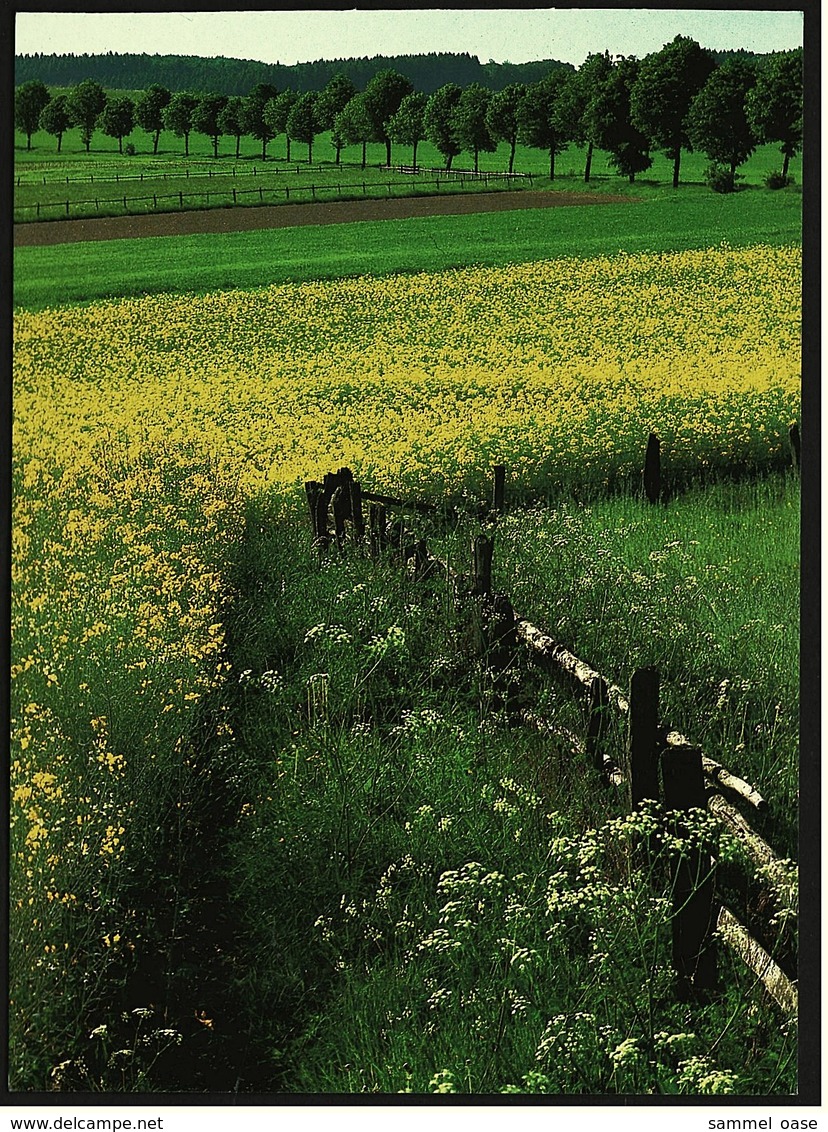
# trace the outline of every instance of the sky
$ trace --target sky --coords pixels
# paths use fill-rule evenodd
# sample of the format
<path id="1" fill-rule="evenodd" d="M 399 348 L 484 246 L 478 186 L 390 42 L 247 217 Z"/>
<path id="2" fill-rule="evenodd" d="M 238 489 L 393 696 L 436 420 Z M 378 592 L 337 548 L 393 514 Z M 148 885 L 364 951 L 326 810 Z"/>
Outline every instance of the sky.
<path id="1" fill-rule="evenodd" d="M 220 56 L 287 64 L 325 59 L 438 52 L 467 52 L 485 61 L 516 63 L 549 58 L 580 65 L 590 52 L 643 56 L 660 48 L 679 34 L 690 36 L 705 47 L 721 50 L 743 48 L 763 53 L 802 45 L 803 19 L 801 12 L 611 8 L 552 9 L 445 9 L 387 10 L 361 9 L 340 10 L 168 12 L 16 12 L 15 53 L 133 53 Z"/>

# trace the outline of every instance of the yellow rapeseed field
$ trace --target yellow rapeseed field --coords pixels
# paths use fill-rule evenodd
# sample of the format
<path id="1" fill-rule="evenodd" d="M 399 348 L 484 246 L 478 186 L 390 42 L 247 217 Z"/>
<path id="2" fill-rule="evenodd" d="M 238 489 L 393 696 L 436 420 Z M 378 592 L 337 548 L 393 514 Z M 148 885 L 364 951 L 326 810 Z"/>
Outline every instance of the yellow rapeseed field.
<path id="1" fill-rule="evenodd" d="M 79 908 L 102 950 L 130 946 L 129 925 L 107 918 L 105 881 L 168 820 L 175 767 L 193 757 L 186 746 L 198 702 L 224 674 L 222 608 L 229 595 L 222 567 L 240 536 L 244 495 L 275 486 L 286 489 L 347 463 L 365 485 L 434 497 L 480 491 L 494 462 L 507 462 L 511 485 L 541 492 L 550 481 L 602 480 L 637 467 L 650 430 L 657 431 L 674 461 L 716 462 L 721 456 L 761 460 L 778 452 L 798 411 L 800 375 L 800 249 L 792 247 L 722 247 L 707 250 L 555 261 L 374 279 L 361 278 L 189 296 L 156 296 L 14 315 L 14 386 L 12 886 L 16 1019 L 26 1033 L 26 971 L 47 968 L 56 980 L 73 959 L 72 917 Z"/>

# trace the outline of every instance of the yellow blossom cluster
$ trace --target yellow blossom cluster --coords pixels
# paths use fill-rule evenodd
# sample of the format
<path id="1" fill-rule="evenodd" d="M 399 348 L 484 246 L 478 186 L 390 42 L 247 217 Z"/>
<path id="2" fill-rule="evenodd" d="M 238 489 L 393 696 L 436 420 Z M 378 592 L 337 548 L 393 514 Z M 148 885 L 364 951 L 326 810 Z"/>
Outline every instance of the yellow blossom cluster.
<path id="1" fill-rule="evenodd" d="M 24 951 L 64 945 L 51 918 L 56 908 L 92 907 L 104 875 L 162 820 L 150 801 L 166 795 L 159 777 L 184 755 L 185 738 L 201 696 L 223 675 L 223 607 L 228 598 L 224 567 L 241 530 L 243 497 L 266 488 L 288 488 L 347 464 L 367 486 L 437 496 L 478 490 L 494 463 L 507 462 L 513 484 L 541 492 L 551 480 L 605 477 L 634 467 L 653 429 L 681 460 L 774 456 L 798 411 L 800 375 L 800 251 L 792 247 L 721 247 L 704 250 L 570 259 L 375 279 L 366 277 L 201 295 L 152 296 L 15 314 L 14 341 L 12 904 L 18 917 L 15 938 Z"/>
<path id="2" fill-rule="evenodd" d="M 649 431 L 657 431 L 677 462 L 773 456 L 785 441 L 785 429 L 797 415 L 800 372 L 800 249 L 793 247 L 719 247 L 702 250 L 571 259 L 375 279 L 364 277 L 195 296 L 157 296 L 21 315 L 16 320 L 18 443 L 34 453 L 53 453 L 58 446 L 69 460 L 110 432 L 134 451 L 160 435 L 173 452 L 182 444 L 208 454 L 248 491 L 269 484 L 292 485 L 347 463 L 368 486 L 404 487 L 428 495 L 475 488 L 496 461 L 509 464 L 511 482 L 531 490 L 570 476 L 601 478 L 637 466 Z"/>

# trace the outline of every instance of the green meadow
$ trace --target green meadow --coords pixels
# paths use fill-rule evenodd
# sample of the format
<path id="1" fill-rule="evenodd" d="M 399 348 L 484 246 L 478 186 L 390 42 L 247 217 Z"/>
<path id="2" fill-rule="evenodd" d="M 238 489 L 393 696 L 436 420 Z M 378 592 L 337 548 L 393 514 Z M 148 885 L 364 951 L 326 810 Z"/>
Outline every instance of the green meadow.
<path id="1" fill-rule="evenodd" d="M 637 492 L 555 491 L 500 518 L 401 513 L 406 528 L 461 574 L 469 573 L 472 539 L 495 533 L 494 581 L 517 611 L 626 690 L 637 667 L 659 666 L 662 719 L 764 793 L 771 806 L 749 820 L 784 862 L 778 871 L 759 876 L 743 844 L 699 808 L 678 832 L 653 804 L 631 813 L 626 792 L 595 773 L 584 758 L 585 708 L 568 685 L 518 651 L 503 672 L 480 652 L 481 601 L 442 575 L 416 579 L 390 548 L 373 558 L 363 546 L 319 553 L 301 492 L 263 491 L 244 499 L 211 482 L 212 463 L 186 453 L 195 489 L 167 454 L 156 469 L 138 434 L 133 450 L 101 436 L 96 470 L 76 493 L 18 449 L 19 566 L 35 592 L 16 584 L 15 766 L 26 766 L 41 726 L 74 802 L 87 809 L 106 770 L 105 849 L 96 855 L 62 814 L 42 866 L 59 898 L 38 898 L 32 927 L 24 860 L 47 838 L 20 820 L 12 844 L 10 1088 L 19 1091 L 372 1095 L 790 1097 L 797 1092 L 797 1028 L 733 951 L 719 942 L 719 982 L 711 994 L 679 994 L 671 964 L 674 864 L 697 845 L 716 858 L 718 894 L 794 981 L 797 973 L 800 484 L 797 469 L 685 485 L 654 507 Z M 701 157 L 686 158 L 687 184 L 672 191 L 666 159 L 632 187 L 596 164 L 596 188 L 629 194 L 629 202 L 447 217 L 15 248 L 14 305 L 20 313 L 141 295 L 209 293 L 294 283 L 581 257 L 800 242 L 802 196 L 796 186 L 773 193 L 761 179 L 779 161 L 767 150 L 750 160 L 743 191 L 721 197 L 701 185 Z M 220 676 L 185 704 L 200 654 L 178 655 L 175 644 L 102 625 L 92 607 L 73 669 L 49 677 L 24 663 L 48 642 L 48 595 L 69 575 L 81 596 L 54 601 L 67 624 L 91 597 L 97 561 L 115 609 L 120 585 L 160 609 L 199 550 L 202 499 L 216 492 L 202 574 L 222 590 Z M 20 177 L 180 167 L 179 141 L 164 136 L 160 156 L 119 157 L 116 142 L 96 134 L 89 156 L 68 133 L 58 162 L 45 135 L 14 152 Z M 19 785 L 21 814 L 46 790 L 54 814 L 62 813 L 48 766 Z M 573 148 L 560 160 L 560 189 L 579 187 L 583 156 Z M 210 142 L 192 136 L 190 162 L 204 174 Z M 615 760 L 624 761 L 625 733 L 619 724 L 604 739 Z M 542 170 L 545 156 L 522 151 L 515 168 Z M 83 490 L 94 500 L 95 519 L 84 542 Z M 48 391 L 52 357 L 37 351 Z M 482 168 L 497 169 L 503 153 L 481 156 Z M 257 161 L 249 140 L 242 161 Z"/>

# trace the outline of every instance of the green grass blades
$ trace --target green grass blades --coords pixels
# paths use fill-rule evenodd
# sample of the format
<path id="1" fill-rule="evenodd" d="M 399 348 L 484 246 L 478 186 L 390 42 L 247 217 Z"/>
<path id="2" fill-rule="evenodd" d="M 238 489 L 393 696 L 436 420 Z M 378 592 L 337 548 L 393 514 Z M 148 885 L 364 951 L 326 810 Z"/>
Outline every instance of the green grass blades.
<path id="1" fill-rule="evenodd" d="M 626 817 L 623 793 L 603 788 L 573 748 L 569 729 L 583 726 L 576 700 L 523 658 L 511 670 L 512 694 L 538 706 L 554 724 L 550 735 L 508 725 L 499 705 L 504 689 L 474 654 L 473 604 L 456 601 L 445 581 L 414 582 L 393 563 L 374 564 L 354 552 L 317 558 L 302 516 L 265 500 L 251 504 L 230 640 L 235 682 L 228 708 L 235 739 L 232 764 L 241 784 L 236 824 L 228 828 L 227 878 L 246 948 L 259 959 L 237 990 L 260 1021 L 260 1055 L 281 1090 L 314 1093 L 762 1094 L 794 1090 L 794 1040 L 790 1028 L 776 1026 L 747 972 L 721 951 L 722 994 L 692 1010 L 676 1002 L 670 965 L 670 880 L 660 864 L 643 867 L 635 840 L 657 829 L 657 810 Z M 779 480 L 676 498 L 667 509 L 622 501 L 508 517 L 496 535 L 498 585 L 512 593 L 517 607 L 623 683 L 638 660 L 664 664 L 665 714 L 739 773 L 754 774 L 780 814 L 790 804 L 794 781 L 797 651 L 784 635 L 770 665 L 767 646 L 796 591 L 796 484 Z M 459 569 L 465 567 L 470 529 L 444 533 L 421 528 Z M 702 819 L 698 835 L 717 844 L 723 862 L 737 849 Z M 745 619 L 754 643 L 730 638 L 729 626 Z M 761 514 L 765 538 L 757 552 L 751 529 Z M 784 842 L 785 822 L 765 830 Z M 704 584 L 702 601 L 690 568 Z M 634 601 L 649 603 L 648 620 Z"/>
<path id="2" fill-rule="evenodd" d="M 672 190 L 657 190 L 632 203 L 416 219 L 237 233 L 78 243 L 46 247 L 18 247 L 14 256 L 14 305 L 34 310 L 58 303 L 78 303 L 109 297 L 160 293 L 201 293 L 217 289 L 258 287 L 271 283 L 431 270 L 476 264 L 496 266 L 563 255 L 588 257 L 605 253 L 680 250 L 716 245 L 725 240 L 734 246 L 793 243 L 801 240 L 801 196 L 758 189 L 728 197 L 690 188 L 675 195 Z"/>

